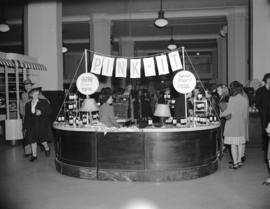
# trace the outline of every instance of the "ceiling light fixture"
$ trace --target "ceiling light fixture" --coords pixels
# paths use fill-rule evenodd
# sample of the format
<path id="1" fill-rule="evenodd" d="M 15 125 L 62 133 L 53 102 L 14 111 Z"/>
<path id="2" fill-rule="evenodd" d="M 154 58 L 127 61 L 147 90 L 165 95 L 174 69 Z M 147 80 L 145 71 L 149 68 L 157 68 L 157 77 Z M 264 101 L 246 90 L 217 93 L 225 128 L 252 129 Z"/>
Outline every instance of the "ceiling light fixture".
<path id="1" fill-rule="evenodd" d="M 4 15 L 4 7 L 2 4 L 1 6 L 2 10 L 1 8 L 0 23 L 0 32 L 8 32 L 10 29 L 9 25 L 7 24 L 6 19 Z"/>
<path id="2" fill-rule="evenodd" d="M 176 46 L 174 39 L 173 38 L 173 27 L 171 27 L 171 37 L 168 47 L 169 50 L 173 50 L 177 48 L 177 44 Z"/>
<path id="3" fill-rule="evenodd" d="M 168 21 L 164 16 L 164 11 L 162 9 L 162 0 L 160 2 L 160 9 L 158 13 L 158 18 L 155 19 L 154 24 L 156 27 L 161 28 L 166 27 L 164 26 L 168 25 Z"/>
<path id="4" fill-rule="evenodd" d="M 62 47 L 62 53 L 66 53 L 68 50 L 68 49 L 63 42 Z"/>

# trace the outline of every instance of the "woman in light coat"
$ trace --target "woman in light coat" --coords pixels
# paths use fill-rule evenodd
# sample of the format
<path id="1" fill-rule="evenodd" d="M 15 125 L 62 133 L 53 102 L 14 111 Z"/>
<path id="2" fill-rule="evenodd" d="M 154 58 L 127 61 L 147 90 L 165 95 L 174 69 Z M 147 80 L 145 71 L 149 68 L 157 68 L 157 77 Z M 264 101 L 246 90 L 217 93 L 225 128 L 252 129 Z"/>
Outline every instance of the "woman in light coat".
<path id="1" fill-rule="evenodd" d="M 233 160 L 233 164 L 231 168 L 236 169 L 242 165 L 241 159 L 242 155 L 242 151 L 243 145 L 246 141 L 245 137 L 246 135 L 246 126 L 245 124 L 247 120 L 247 116 L 248 104 L 245 99 L 242 95 L 242 85 L 237 81 L 235 81 L 230 84 L 230 94 L 231 96 L 229 100 L 228 105 L 225 111 L 221 113 L 220 117 L 226 117 L 231 118 L 226 121 L 224 132 L 224 143 L 230 145 L 231 145 L 231 151 Z"/>

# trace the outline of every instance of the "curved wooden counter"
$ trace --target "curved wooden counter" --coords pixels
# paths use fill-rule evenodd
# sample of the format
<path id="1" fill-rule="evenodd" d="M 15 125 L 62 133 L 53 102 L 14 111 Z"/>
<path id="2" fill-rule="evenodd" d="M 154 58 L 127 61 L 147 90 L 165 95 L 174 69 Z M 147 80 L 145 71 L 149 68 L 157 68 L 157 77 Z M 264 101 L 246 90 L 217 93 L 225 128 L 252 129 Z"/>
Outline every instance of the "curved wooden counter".
<path id="1" fill-rule="evenodd" d="M 189 128 L 155 128 L 135 129 L 123 128 L 116 131 L 103 132 L 88 128 L 76 128 L 58 125 L 53 127 L 56 131 L 56 168 L 60 173 L 71 176 L 82 178 L 104 180 L 127 181 L 170 181 L 190 179 L 196 178 L 208 175 L 216 171 L 218 166 L 217 162 L 216 147 L 217 136 L 219 125 L 214 125 L 205 127 Z"/>

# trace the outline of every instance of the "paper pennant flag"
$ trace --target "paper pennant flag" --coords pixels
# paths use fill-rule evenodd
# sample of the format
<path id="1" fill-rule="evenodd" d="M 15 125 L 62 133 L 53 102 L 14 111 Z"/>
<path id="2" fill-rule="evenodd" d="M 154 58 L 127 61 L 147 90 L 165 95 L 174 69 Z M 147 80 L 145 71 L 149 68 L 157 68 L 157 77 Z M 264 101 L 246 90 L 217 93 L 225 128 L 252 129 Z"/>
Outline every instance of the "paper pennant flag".
<path id="1" fill-rule="evenodd" d="M 180 57 L 178 51 L 173 51 L 175 52 L 172 52 L 168 54 L 172 71 L 176 71 L 182 69 L 182 65 Z"/>
<path id="2" fill-rule="evenodd" d="M 151 76 L 155 76 L 156 75 L 155 70 L 154 58 L 152 57 L 148 58 L 144 58 L 143 60 L 144 66 L 145 76 L 147 77 Z"/>
<path id="3" fill-rule="evenodd" d="M 98 74 L 98 76 L 101 72 L 102 65 L 103 61 L 103 56 L 102 56 L 95 54 L 93 56 L 92 66 L 91 64 L 91 73 Z"/>
<path id="4" fill-rule="evenodd" d="M 165 55 L 162 55 L 154 57 L 156 58 L 156 59 L 158 70 L 159 75 L 164 75 L 169 73 L 168 63 L 167 60 L 167 56 Z"/>
<path id="5" fill-rule="evenodd" d="M 130 59 L 130 77 L 133 78 L 140 78 L 141 76 L 141 59 Z"/>
<path id="6" fill-rule="evenodd" d="M 117 58 L 116 61 L 116 72 L 115 77 L 121 77 L 126 78 L 127 76 L 127 59 L 125 58 Z"/>
<path id="7" fill-rule="evenodd" d="M 103 76 L 107 76 L 112 77 L 113 73 L 114 61 L 116 59 L 109 57 L 104 57 L 103 61 L 102 70 L 102 74 Z"/>

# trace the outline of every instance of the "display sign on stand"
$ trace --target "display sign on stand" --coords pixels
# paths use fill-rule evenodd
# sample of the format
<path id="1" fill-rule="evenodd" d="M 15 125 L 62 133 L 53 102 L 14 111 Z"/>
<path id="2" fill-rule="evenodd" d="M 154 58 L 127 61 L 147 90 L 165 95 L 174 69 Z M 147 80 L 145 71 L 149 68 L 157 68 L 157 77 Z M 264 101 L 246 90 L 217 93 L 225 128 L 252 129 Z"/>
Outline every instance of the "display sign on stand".
<path id="1" fill-rule="evenodd" d="M 189 71 L 180 71 L 174 76 L 173 81 L 173 85 L 176 91 L 180 93 L 185 94 L 189 93 L 193 91 L 196 85 L 196 79 L 194 75 Z"/>
<path id="2" fill-rule="evenodd" d="M 86 96 L 94 94 L 97 90 L 99 86 L 99 82 L 97 77 L 94 74 L 90 73 L 82 73 L 78 78 L 76 82 L 76 85 L 79 92 Z"/>

